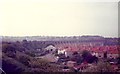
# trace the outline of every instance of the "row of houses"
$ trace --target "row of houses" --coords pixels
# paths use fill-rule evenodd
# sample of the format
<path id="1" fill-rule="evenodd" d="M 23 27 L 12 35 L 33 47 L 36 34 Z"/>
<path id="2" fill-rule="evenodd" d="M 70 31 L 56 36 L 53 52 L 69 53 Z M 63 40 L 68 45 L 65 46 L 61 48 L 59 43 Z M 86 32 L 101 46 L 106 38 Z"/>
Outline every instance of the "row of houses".
<path id="1" fill-rule="evenodd" d="M 66 46 L 63 48 L 57 47 L 53 45 L 51 45 L 47 46 L 44 50 L 45 50 L 50 53 L 45 56 L 43 56 L 47 58 L 47 56 L 50 58 L 49 56 L 51 56 L 57 59 L 54 60 L 57 61 L 59 57 L 57 57 L 56 58 L 55 53 L 60 54 L 64 54 L 66 58 L 67 57 L 72 57 L 72 56 L 74 52 L 78 52 L 80 56 L 82 53 L 80 53 L 84 50 L 87 50 L 88 51 L 93 55 L 99 58 L 104 58 L 106 54 L 106 58 L 115 58 L 119 57 L 119 50 L 118 52 L 119 46 L 108 46 L 94 47 L 85 46 L 83 47 L 87 49 L 85 49 L 77 50 L 75 46 L 75 48 L 72 46 L 66 47 Z"/>
<path id="2" fill-rule="evenodd" d="M 73 49 L 70 47 L 65 47 L 61 49 L 58 47 L 53 46 L 55 45 L 50 45 L 45 48 L 43 49 L 48 52 L 48 53 L 43 56 L 37 57 L 40 58 L 44 59 L 52 63 L 58 63 L 58 62 L 60 58 L 59 56 L 56 56 L 56 54 L 62 54 L 66 55 L 63 57 L 73 57 L 73 53 L 76 52 L 77 52 L 81 57 L 82 53 L 81 54 L 82 50 L 77 50 Z M 107 57 L 106 58 L 111 58 L 111 59 L 113 58 L 114 59 L 120 56 L 119 55 L 118 49 L 117 47 L 119 46 L 106 46 L 102 47 L 90 47 L 93 48 L 89 50 L 88 48 L 88 50 L 86 49 L 88 51 L 94 56 L 96 56 L 98 58 L 105 58 L 105 56 L 106 55 Z M 91 63 L 91 64 L 84 61 L 83 63 L 82 61 L 80 65 L 78 65 L 77 61 L 69 59 L 69 60 L 61 62 L 61 64 L 65 66 L 64 68 L 63 66 L 63 71 L 71 71 L 80 69 L 78 70 L 84 72 L 87 70 L 88 71 L 89 67 L 91 71 L 92 69 L 92 67 L 96 69 L 95 67 L 96 67 L 94 63 Z M 116 64 L 115 67 L 117 68 Z M 79 58 L 81 58 L 80 56 Z M 94 69 L 93 71 L 95 71 Z M 105 48 L 107 49 L 104 49 Z"/>
<path id="3" fill-rule="evenodd" d="M 80 45 L 79 47 L 73 46 L 66 46 L 62 47 L 64 46 L 60 47 L 55 47 L 58 49 L 58 53 L 64 53 L 66 57 L 69 56 L 71 56 L 73 52 L 77 52 L 75 51 L 80 52 L 84 51 L 82 50 L 86 50 L 90 52 L 91 52 L 91 54 L 96 56 L 100 58 L 103 58 L 106 53 L 107 55 L 107 57 L 110 58 L 115 58 L 119 57 L 120 50 L 119 52 L 120 46 L 115 45 L 113 46 L 82 46 Z"/>

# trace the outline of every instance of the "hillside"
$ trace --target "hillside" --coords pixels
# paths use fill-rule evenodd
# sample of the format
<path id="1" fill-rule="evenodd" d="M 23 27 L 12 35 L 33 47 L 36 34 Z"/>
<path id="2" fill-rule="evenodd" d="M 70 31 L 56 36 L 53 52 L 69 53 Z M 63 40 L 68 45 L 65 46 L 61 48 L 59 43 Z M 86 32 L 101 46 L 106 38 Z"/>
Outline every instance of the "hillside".
<path id="1" fill-rule="evenodd" d="M 3 49 L 2 54 L 2 68 L 6 73 L 15 72 L 23 73 L 24 72 L 48 72 L 52 71 L 52 72 L 56 71 L 55 72 L 60 70 L 60 69 L 59 67 L 54 65 L 55 64 L 50 64 L 50 63 L 46 61 L 48 60 L 41 59 L 37 59 L 29 55 L 22 51 L 20 51 L 16 48 L 18 48 L 18 46 L 15 47 L 14 45 L 10 44 L 3 44 L 2 47 L 3 45 L 2 51 Z"/>

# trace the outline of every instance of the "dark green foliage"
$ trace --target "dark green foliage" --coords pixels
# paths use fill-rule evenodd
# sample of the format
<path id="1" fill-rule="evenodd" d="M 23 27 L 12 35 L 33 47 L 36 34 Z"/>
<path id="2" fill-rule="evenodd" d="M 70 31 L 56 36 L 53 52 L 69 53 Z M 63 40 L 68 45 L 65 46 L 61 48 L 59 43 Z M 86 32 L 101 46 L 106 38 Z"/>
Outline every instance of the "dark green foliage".
<path id="1" fill-rule="evenodd" d="M 20 56 L 19 58 L 19 62 L 23 63 L 24 65 L 29 66 L 29 63 L 30 59 L 28 57 L 24 56 Z"/>
<path id="2" fill-rule="evenodd" d="M 2 54 L 2 67 L 4 71 L 8 73 L 11 72 L 20 72 L 18 73 L 27 72 L 56 72 L 62 69 L 59 68 L 59 66 L 52 64 L 51 65 L 48 61 L 47 63 L 47 60 L 41 59 L 35 59 L 34 57 L 34 53 L 26 48 L 21 45 L 22 44 L 18 42 L 16 43 L 6 43 L 2 44 L 2 48 L 3 46 L 2 51 L 3 49 Z M 25 51 L 22 50 L 25 49 Z M 26 42 L 25 40 L 24 42 Z"/>
<path id="3" fill-rule="evenodd" d="M 83 62 L 84 61 L 85 61 L 89 63 L 97 62 L 98 60 L 98 58 L 94 56 L 92 56 L 90 52 L 86 50 L 85 49 L 82 53 Z"/>
<path id="4" fill-rule="evenodd" d="M 10 44 L 9 45 L 7 44 L 2 46 L 2 50 L 5 54 L 6 52 L 6 55 L 10 57 L 15 58 L 16 51 L 16 47 L 14 45 Z"/>
<path id="5" fill-rule="evenodd" d="M 82 52 L 82 57 L 84 57 L 84 58 L 91 55 L 89 51 L 85 50 Z"/>
<path id="6" fill-rule="evenodd" d="M 30 51 L 27 51 L 24 53 L 32 57 L 35 57 L 35 53 L 33 53 L 33 52 L 29 50 Z"/>
<path id="7" fill-rule="evenodd" d="M 18 61 L 15 60 L 15 59 L 8 57 L 3 54 L 2 64 L 2 68 L 4 71 L 9 73 L 10 72 L 23 72 L 24 71 L 26 67 Z"/>

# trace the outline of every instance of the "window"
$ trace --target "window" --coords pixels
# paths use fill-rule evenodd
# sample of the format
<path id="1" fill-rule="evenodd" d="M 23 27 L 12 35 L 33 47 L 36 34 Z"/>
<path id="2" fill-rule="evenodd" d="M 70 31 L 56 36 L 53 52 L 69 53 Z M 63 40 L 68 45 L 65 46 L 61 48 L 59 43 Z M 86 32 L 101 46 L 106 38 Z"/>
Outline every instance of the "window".
<path id="1" fill-rule="evenodd" d="M 53 49 L 50 49 L 50 51 L 53 51 Z"/>
<path id="2" fill-rule="evenodd" d="M 101 55 L 98 56 L 101 57 Z"/>

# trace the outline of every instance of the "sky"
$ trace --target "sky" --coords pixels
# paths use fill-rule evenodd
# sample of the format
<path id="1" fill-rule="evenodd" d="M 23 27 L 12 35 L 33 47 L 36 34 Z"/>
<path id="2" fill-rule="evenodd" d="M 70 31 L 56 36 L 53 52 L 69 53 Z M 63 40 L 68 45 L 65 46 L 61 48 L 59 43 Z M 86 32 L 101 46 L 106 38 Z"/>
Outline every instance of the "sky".
<path id="1" fill-rule="evenodd" d="M 98 35 L 106 37 L 118 37 L 118 3 L 116 2 L 95 2 L 97 1 L 89 2 L 77 2 L 77 0 L 73 1 L 73 0 L 68 1 L 70 0 L 61 1 L 57 0 L 58 1 L 53 0 L 49 1 L 49 0 L 42 1 L 36 0 L 4 0 L 0 5 L 0 29 L 0 35 L 3 36 L 73 36 L 92 35 Z"/>

